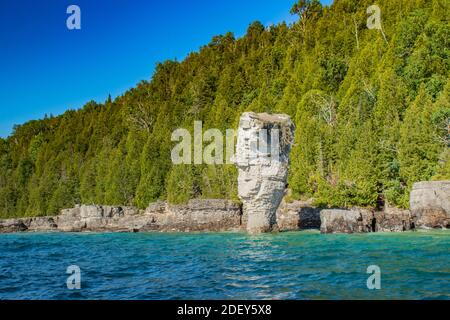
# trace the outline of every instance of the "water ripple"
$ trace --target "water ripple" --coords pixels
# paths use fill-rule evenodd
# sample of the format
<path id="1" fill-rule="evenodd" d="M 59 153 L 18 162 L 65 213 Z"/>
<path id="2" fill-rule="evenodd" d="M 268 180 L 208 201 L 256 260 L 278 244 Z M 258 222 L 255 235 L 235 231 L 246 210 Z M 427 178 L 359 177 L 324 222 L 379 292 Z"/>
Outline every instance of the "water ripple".
<path id="1" fill-rule="evenodd" d="M 309 232 L 274 234 L 251 236 L 237 233 L 215 234 L 159 234 L 155 233 L 131 234 L 63 234 L 57 233 L 0 235 L 0 299 L 253 299 L 450 299 L 450 232 L 442 231 L 389 234 L 345 235 L 321 235 L 317 232 Z M 78 265 L 82 272 L 82 290 L 71 291 L 66 288 L 66 268 L 71 265 Z M 367 266 L 377 264 L 382 269 L 382 290 L 367 290 Z"/>

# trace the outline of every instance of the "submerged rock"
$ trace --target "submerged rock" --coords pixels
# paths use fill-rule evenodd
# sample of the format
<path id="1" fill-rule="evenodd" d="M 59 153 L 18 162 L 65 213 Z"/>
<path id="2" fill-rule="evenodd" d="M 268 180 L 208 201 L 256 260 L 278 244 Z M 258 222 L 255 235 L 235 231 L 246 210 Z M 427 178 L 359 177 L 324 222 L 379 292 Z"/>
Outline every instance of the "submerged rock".
<path id="1" fill-rule="evenodd" d="M 412 216 L 414 217 L 416 226 L 422 228 L 450 228 L 450 181 L 433 181 L 431 182 L 420 182 L 414 184 L 410 196 L 410 208 Z"/>
<path id="2" fill-rule="evenodd" d="M 289 155 L 293 141 L 294 133 L 294 126 L 289 116 L 280 114 L 270 115 L 265 113 L 259 114 L 249 112 L 243 114 L 240 119 L 236 151 L 236 157 L 234 161 L 238 168 L 239 173 L 238 180 L 238 190 L 239 196 L 243 203 L 243 209 L 247 222 L 247 232 L 252 233 L 270 232 L 277 229 L 276 224 L 276 212 L 282 200 L 285 191 L 289 166 Z"/>

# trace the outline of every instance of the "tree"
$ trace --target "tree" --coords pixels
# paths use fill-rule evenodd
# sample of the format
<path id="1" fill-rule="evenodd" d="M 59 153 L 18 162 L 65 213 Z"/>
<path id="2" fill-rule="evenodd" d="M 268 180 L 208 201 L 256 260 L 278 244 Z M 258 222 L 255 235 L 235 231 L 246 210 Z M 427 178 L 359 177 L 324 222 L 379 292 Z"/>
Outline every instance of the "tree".
<path id="1" fill-rule="evenodd" d="M 250 24 L 244 36 L 236 38 L 230 33 L 215 36 L 204 46 L 181 61 L 166 61 L 158 64 L 152 76 L 114 99 L 109 97 L 103 103 L 89 102 L 79 110 L 70 110 L 59 116 L 30 121 L 15 128 L 11 136 L 0 140 L 0 217 L 57 214 L 61 208 L 75 204 L 132 204 L 144 208 L 157 199 L 180 203 L 193 198 L 219 198 L 236 199 L 236 167 L 229 165 L 190 165 L 176 166 L 171 162 L 172 132 L 180 128 L 192 129 L 194 121 L 202 121 L 204 129 L 217 128 L 222 131 L 236 129 L 243 111 L 288 113 L 296 124 L 295 143 L 291 155 L 289 182 L 293 199 L 313 198 L 323 206 L 375 206 L 384 202 L 407 207 L 409 189 L 416 180 L 450 179 L 449 110 L 450 71 L 448 5 L 447 0 L 377 0 L 383 11 L 383 27 L 391 40 L 387 43 L 365 26 L 369 1 L 336 0 L 331 7 L 323 7 L 318 0 L 300 0 L 293 6 L 291 13 L 299 16 L 299 20 L 291 24 L 283 23 L 267 27 L 257 21 Z"/>
<path id="2" fill-rule="evenodd" d="M 303 32 L 305 32 L 307 23 L 309 19 L 313 19 L 317 18 L 320 14 L 322 10 L 322 6 L 319 0 L 300 0 L 294 4 L 290 11 L 291 15 L 298 15 L 300 19 L 301 28 Z"/>
<path id="3" fill-rule="evenodd" d="M 194 180 L 194 176 L 192 171 L 193 167 L 188 165 L 177 165 L 172 167 L 172 169 L 168 177 L 167 183 L 167 187 L 168 201 L 175 204 L 185 203 L 190 199 L 194 197 L 195 191 Z"/>
<path id="4" fill-rule="evenodd" d="M 432 123 L 433 105 L 430 98 L 427 94 L 423 85 L 421 87 L 415 100 L 406 111 L 405 118 L 400 130 L 401 137 L 399 147 L 399 152 L 398 156 L 400 167 L 400 174 L 401 178 L 406 184 L 410 190 L 413 183 L 418 181 L 429 180 L 436 173 L 440 147 L 439 143 L 435 140 L 433 124 Z M 406 192 L 402 205 L 407 206 L 409 196 L 409 192 Z"/>

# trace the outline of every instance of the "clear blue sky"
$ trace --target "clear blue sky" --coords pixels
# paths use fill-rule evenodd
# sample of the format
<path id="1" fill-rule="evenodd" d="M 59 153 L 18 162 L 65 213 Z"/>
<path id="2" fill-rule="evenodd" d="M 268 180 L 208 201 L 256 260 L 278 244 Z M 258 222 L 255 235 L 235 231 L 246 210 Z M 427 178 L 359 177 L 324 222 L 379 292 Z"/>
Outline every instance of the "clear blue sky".
<path id="1" fill-rule="evenodd" d="M 289 12 L 294 0 L 94 0 L 0 0 L 0 138 L 11 134 L 13 125 L 40 118 L 47 114 L 59 115 L 68 109 L 77 109 L 92 99 L 103 102 L 110 93 L 114 98 L 144 79 L 150 79 L 156 63 L 168 59 L 182 59 L 190 52 L 209 42 L 212 36 L 231 31 L 238 37 L 243 35 L 251 22 L 257 20 L 266 25 L 283 21 L 293 22 Z M 76 3 L 81 9 L 81 30 L 70 30 L 66 29 L 67 7 Z M 325 5 L 332 0 L 324 0 Z"/>

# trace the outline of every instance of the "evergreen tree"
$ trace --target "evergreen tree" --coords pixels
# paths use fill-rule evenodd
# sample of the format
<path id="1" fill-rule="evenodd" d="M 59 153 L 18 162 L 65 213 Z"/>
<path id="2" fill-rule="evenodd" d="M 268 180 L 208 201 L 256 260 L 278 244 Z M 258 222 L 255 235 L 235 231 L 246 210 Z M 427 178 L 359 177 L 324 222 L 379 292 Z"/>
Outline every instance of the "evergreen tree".
<path id="1" fill-rule="evenodd" d="M 405 118 L 400 130 L 401 138 L 400 138 L 398 158 L 400 167 L 400 177 L 405 183 L 409 190 L 413 183 L 417 181 L 429 180 L 436 174 L 440 147 L 438 142 L 435 140 L 433 124 L 432 125 L 433 104 L 423 85 L 422 85 L 415 100 L 406 111 Z M 403 200 L 403 205 L 407 207 L 409 192 Z"/>
<path id="2" fill-rule="evenodd" d="M 384 37 L 378 31 L 366 28 L 367 8 L 374 3 L 368 0 L 335 0 L 329 8 L 314 0 L 296 1 L 292 11 L 300 20 L 291 24 L 282 23 L 265 28 L 260 22 L 251 22 L 244 37 L 237 38 L 231 33 L 216 36 L 207 44 L 181 61 L 166 61 L 157 65 L 152 77 L 114 99 L 110 97 L 103 103 L 89 102 L 80 110 L 70 110 L 57 117 L 50 116 L 15 127 L 11 136 L 0 140 L 0 217 L 58 214 L 61 208 L 77 204 L 136 205 L 143 209 L 158 199 L 180 204 L 192 198 L 218 198 L 237 199 L 237 171 L 234 165 L 173 165 L 171 161 L 171 133 L 177 128 L 186 128 L 193 134 L 193 121 L 202 121 L 204 130 L 215 128 L 223 131 L 237 128 L 240 115 L 245 111 L 287 113 L 296 124 L 295 143 L 291 155 L 289 182 L 293 199 L 313 198 L 319 206 L 374 206 L 383 201 L 407 208 L 409 191 L 415 181 L 450 179 L 449 123 L 450 113 L 450 21 L 448 0 L 378 0 L 377 5 L 381 8 Z"/>

